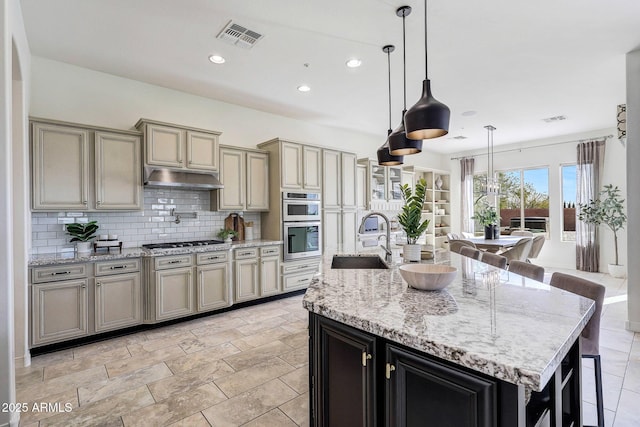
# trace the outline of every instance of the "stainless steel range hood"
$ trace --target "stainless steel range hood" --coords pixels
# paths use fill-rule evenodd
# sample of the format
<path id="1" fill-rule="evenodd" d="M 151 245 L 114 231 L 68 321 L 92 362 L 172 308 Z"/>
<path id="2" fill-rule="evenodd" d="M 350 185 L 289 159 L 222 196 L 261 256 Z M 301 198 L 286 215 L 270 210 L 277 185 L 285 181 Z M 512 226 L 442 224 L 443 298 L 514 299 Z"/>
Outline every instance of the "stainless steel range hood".
<path id="1" fill-rule="evenodd" d="M 172 169 L 144 166 L 144 183 L 145 187 L 154 188 L 170 188 L 200 190 L 209 190 L 222 189 L 223 185 L 218 179 L 217 175 L 213 173 L 198 173 L 172 170 Z"/>

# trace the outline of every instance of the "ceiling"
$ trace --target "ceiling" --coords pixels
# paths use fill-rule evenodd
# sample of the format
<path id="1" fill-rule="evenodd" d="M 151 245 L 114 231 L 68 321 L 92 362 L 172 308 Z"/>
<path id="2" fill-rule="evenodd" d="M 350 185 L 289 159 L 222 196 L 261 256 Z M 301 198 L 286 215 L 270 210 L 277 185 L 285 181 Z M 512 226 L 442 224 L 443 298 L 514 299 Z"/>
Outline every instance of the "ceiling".
<path id="1" fill-rule="evenodd" d="M 399 125 L 402 108 L 402 20 L 394 13 L 399 6 L 410 5 L 414 10 L 406 19 L 407 43 L 407 103 L 409 108 L 419 97 L 424 76 L 424 3 L 420 0 L 187 0 L 21 0 L 31 54 L 314 123 L 373 134 L 384 141 L 388 125 L 387 58 L 381 47 L 390 43 L 397 47 L 391 55 L 392 81 L 392 127 Z M 431 0 L 428 7 L 429 72 L 434 96 L 452 109 L 449 135 L 425 142 L 425 148 L 446 154 L 486 146 L 485 124 L 495 125 L 495 145 L 615 127 L 616 105 L 625 102 L 625 53 L 640 47 L 640 0 L 540 0 L 527 2 L 507 0 Z M 230 20 L 264 35 L 251 49 L 244 49 L 215 38 Z M 349 70 L 344 63 L 353 56 L 362 59 L 362 67 Z M 226 57 L 226 64 L 216 66 L 207 59 L 213 53 Z M 542 119 L 563 115 L 566 120 L 547 123 Z M 304 83 L 311 87 L 311 92 L 301 93 L 295 88 Z"/>

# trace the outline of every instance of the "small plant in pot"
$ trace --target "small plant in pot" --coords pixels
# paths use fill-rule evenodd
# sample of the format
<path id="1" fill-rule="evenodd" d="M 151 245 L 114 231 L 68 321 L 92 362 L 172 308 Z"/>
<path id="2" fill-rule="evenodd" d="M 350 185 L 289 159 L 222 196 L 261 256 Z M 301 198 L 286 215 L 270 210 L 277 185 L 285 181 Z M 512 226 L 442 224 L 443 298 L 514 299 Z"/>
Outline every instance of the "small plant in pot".
<path id="1" fill-rule="evenodd" d="M 579 204 L 579 210 L 578 219 L 588 224 L 592 224 L 598 226 L 602 224 L 606 225 L 613 233 L 614 237 L 615 259 L 615 263 L 608 265 L 610 275 L 614 277 L 625 277 L 625 267 L 619 264 L 618 241 L 617 232 L 625 226 L 627 219 L 623 204 L 625 200 L 621 198 L 620 191 L 618 187 L 608 183 L 600 193 L 600 197 L 594 200 L 590 200 L 588 204 Z"/>
<path id="2" fill-rule="evenodd" d="M 91 252 L 91 240 L 95 238 L 95 234 L 99 227 L 96 220 L 85 223 L 77 223 L 67 224 L 66 227 L 67 234 L 72 236 L 71 242 L 76 242 L 76 249 L 78 253 L 84 253 Z"/>
<path id="3" fill-rule="evenodd" d="M 233 238 L 238 236 L 238 232 L 234 230 L 230 229 L 223 229 L 218 232 L 217 236 L 225 241 L 225 243 L 231 243 L 232 239 Z"/>
<path id="4" fill-rule="evenodd" d="M 408 184 L 402 184 L 401 189 L 404 204 L 398 217 L 398 222 L 405 232 L 407 239 L 407 245 L 404 246 L 403 252 L 403 256 L 406 261 L 420 261 L 421 253 L 421 245 L 416 244 L 417 241 L 427 229 L 429 225 L 429 219 L 422 220 L 422 213 L 426 192 L 426 180 L 420 179 L 416 184 L 414 193 Z"/>
<path id="5" fill-rule="evenodd" d="M 496 208 L 485 203 L 482 209 L 479 210 L 471 219 L 477 220 L 484 228 L 484 237 L 488 240 L 492 239 L 497 238 L 497 230 L 499 230 L 498 224 L 501 219 L 498 215 Z"/>

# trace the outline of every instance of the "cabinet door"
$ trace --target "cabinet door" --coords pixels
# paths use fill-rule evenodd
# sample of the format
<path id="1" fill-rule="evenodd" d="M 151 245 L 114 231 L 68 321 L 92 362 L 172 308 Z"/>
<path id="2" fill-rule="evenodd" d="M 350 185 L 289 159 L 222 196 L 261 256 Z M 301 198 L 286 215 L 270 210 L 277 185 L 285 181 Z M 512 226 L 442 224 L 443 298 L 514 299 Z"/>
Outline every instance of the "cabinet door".
<path id="1" fill-rule="evenodd" d="M 281 142 L 281 187 L 291 189 L 302 189 L 303 185 L 302 178 L 302 145 L 288 142 Z"/>
<path id="2" fill-rule="evenodd" d="M 337 151 L 327 150 L 323 150 L 323 195 L 322 200 L 324 209 L 340 209 L 341 205 L 341 153 Z"/>
<path id="3" fill-rule="evenodd" d="M 387 188 L 388 193 L 387 196 L 387 200 L 391 201 L 394 200 L 402 200 L 402 194 L 400 188 L 402 181 L 402 169 L 399 167 L 388 167 L 387 172 L 388 173 Z"/>
<path id="4" fill-rule="evenodd" d="M 245 210 L 245 204 L 246 189 L 245 180 L 245 152 L 231 149 L 224 148 L 220 150 L 221 163 L 220 166 L 220 180 L 225 188 L 218 190 L 218 208 L 221 210 Z"/>
<path id="5" fill-rule="evenodd" d="M 214 134 L 200 132 L 186 131 L 186 147 L 187 163 L 186 167 L 190 169 L 210 171 L 218 171 L 218 135 Z"/>
<path id="6" fill-rule="evenodd" d="M 341 221 L 341 211 L 323 211 L 323 220 L 322 224 L 323 228 L 323 239 L 324 249 L 327 250 L 333 251 L 337 250 L 342 242 Z"/>
<path id="7" fill-rule="evenodd" d="M 230 290 L 229 263 L 219 263 L 197 267 L 197 308 L 198 312 L 227 307 L 231 305 Z"/>
<path id="8" fill-rule="evenodd" d="M 267 153 L 246 152 L 246 156 L 247 170 L 246 211 L 269 211 L 269 158 Z"/>
<path id="9" fill-rule="evenodd" d="M 356 201 L 358 210 L 367 210 L 368 204 L 368 194 L 367 185 L 368 181 L 367 176 L 367 170 L 366 166 L 362 165 L 358 165 L 356 173 L 357 190 L 357 196 Z"/>
<path id="10" fill-rule="evenodd" d="M 53 125 L 34 123 L 32 130 L 32 180 L 32 204 L 34 210 L 87 210 L 89 201 L 89 132 L 84 129 Z"/>
<path id="11" fill-rule="evenodd" d="M 351 153 L 343 153 L 341 155 L 341 205 L 343 209 L 356 209 L 357 205 L 357 190 L 356 167 L 357 158 L 355 154 Z"/>
<path id="12" fill-rule="evenodd" d="M 142 190 L 140 151 L 140 137 L 113 133 L 95 132 L 95 171 L 96 209 L 103 210 L 134 210 L 142 208 L 141 194 Z"/>
<path id="13" fill-rule="evenodd" d="M 313 364 L 315 411 L 315 426 L 347 427 L 356 426 L 373 426 L 378 425 L 376 421 L 375 372 L 375 337 L 346 326 L 321 317 L 314 316 L 317 321 L 313 335 Z M 456 425 L 454 424 L 432 424 L 436 425 Z"/>
<path id="14" fill-rule="evenodd" d="M 280 266 L 279 257 L 266 257 L 261 259 L 260 270 L 260 295 L 263 296 L 278 294 L 282 292 L 281 285 L 280 272 L 279 270 Z"/>
<path id="15" fill-rule="evenodd" d="M 188 315 L 193 313 L 193 288 L 192 267 L 184 267 L 186 268 L 171 269 L 156 271 L 156 320 L 163 320 Z"/>
<path id="16" fill-rule="evenodd" d="M 321 149 L 315 147 L 305 146 L 303 148 L 303 187 L 307 190 L 311 190 L 320 191 L 322 187 L 322 170 L 321 165 L 322 161 L 321 154 Z"/>
<path id="17" fill-rule="evenodd" d="M 369 167 L 370 172 L 369 183 L 370 201 L 379 200 L 386 200 L 386 182 L 387 176 L 386 171 L 387 167 L 376 165 L 378 164 L 374 162 L 370 162 Z"/>
<path id="18" fill-rule="evenodd" d="M 80 279 L 53 283 L 35 284 L 31 286 L 31 294 L 32 304 L 31 309 L 32 345 L 38 345 L 62 341 L 87 335 L 88 331 L 87 322 L 88 318 L 87 309 L 87 279 Z"/>
<path id="19" fill-rule="evenodd" d="M 238 302 L 241 301 L 251 300 L 259 297 L 259 284 L 258 259 L 248 259 L 244 260 L 235 260 L 235 290 L 234 301 Z"/>
<path id="20" fill-rule="evenodd" d="M 341 233 L 342 251 L 347 252 L 353 253 L 356 251 L 357 229 L 357 211 L 342 211 L 341 220 Z"/>
<path id="21" fill-rule="evenodd" d="M 385 397 L 387 410 L 387 425 L 410 426 L 423 426 L 425 420 L 429 420 L 430 424 L 435 426 L 448 425 L 459 427 L 487 427 L 497 425 L 496 407 L 497 383 L 464 371 L 412 353 L 392 345 L 386 344 L 387 380 Z"/>
<path id="22" fill-rule="evenodd" d="M 184 130 L 158 125 L 146 124 L 145 137 L 145 141 L 146 163 L 152 165 L 165 166 L 179 168 L 183 168 L 184 136 Z"/>
<path id="23" fill-rule="evenodd" d="M 96 278 L 95 289 L 95 328 L 96 332 L 101 332 L 140 324 L 142 320 L 142 312 L 141 289 L 140 272 L 134 273 L 106 276 Z"/>

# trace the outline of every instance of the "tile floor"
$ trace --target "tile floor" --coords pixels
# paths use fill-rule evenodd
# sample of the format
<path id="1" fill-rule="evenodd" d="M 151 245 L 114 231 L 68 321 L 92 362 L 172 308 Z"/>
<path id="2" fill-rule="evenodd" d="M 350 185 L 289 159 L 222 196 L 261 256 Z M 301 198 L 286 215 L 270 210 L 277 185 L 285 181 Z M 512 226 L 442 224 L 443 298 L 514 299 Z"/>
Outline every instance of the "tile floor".
<path id="1" fill-rule="evenodd" d="M 307 314 L 301 305 L 302 295 L 276 301 L 71 349 L 34 357 L 30 367 L 16 370 L 17 401 L 28 403 L 29 408 L 40 402 L 59 403 L 60 410 L 22 413 L 21 426 L 123 426 L 297 426 L 308 426 L 308 380 Z M 625 330 L 626 310 L 626 280 L 614 279 L 607 275 L 561 270 L 569 273 L 578 274 L 605 284 L 607 291 L 601 329 L 605 416 L 606 426 L 625 427 L 640 427 L 640 335 Z M 592 366 L 585 360 L 583 373 L 584 424 L 595 424 L 595 397 Z M 546 281 L 554 270 L 548 269 Z M 65 413 L 65 403 L 71 410 Z"/>

